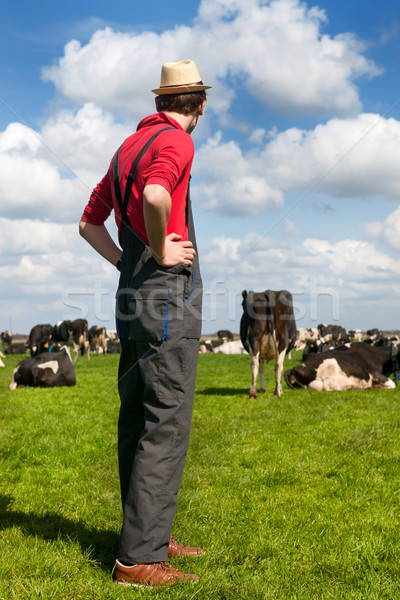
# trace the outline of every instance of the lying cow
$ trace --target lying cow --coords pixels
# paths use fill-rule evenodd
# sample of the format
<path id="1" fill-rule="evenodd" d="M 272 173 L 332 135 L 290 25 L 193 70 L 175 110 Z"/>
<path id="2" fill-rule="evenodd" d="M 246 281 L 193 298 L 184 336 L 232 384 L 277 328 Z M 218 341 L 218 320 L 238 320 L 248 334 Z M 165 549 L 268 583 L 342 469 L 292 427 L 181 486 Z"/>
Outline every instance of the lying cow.
<path id="1" fill-rule="evenodd" d="M 246 352 L 240 340 L 235 340 L 233 341 L 228 341 L 214 348 L 213 351 L 214 353 L 231 354 L 245 354 Z"/>
<path id="2" fill-rule="evenodd" d="M 354 343 L 350 347 L 342 346 L 332 350 L 318 354 L 310 354 L 306 361 L 284 372 L 284 378 L 289 388 L 306 388 L 318 391 L 346 390 L 353 389 L 359 390 L 384 388 L 391 389 L 395 387 L 395 383 L 389 378 L 390 374 L 399 369 L 399 361 L 397 351 L 393 352 L 393 348 L 374 347 L 361 343 Z"/>
<path id="3" fill-rule="evenodd" d="M 1 339 L 3 347 L 4 353 L 8 355 L 21 354 L 27 354 L 27 344 L 24 342 L 17 342 L 13 343 L 13 337 L 10 331 L 7 330 L 1 333 Z"/>
<path id="4" fill-rule="evenodd" d="M 66 346 L 63 346 L 60 351 L 50 354 L 46 353 L 40 354 L 32 358 L 27 358 L 21 361 L 14 370 L 13 376 L 9 388 L 13 390 L 20 386 L 48 387 L 65 386 L 73 386 L 77 383 L 74 369 L 69 350 Z"/>
<path id="5" fill-rule="evenodd" d="M 40 353 L 47 342 L 48 345 L 51 341 L 51 337 L 53 329 L 52 324 L 39 324 L 34 326 L 31 330 L 29 335 L 27 344 L 29 348 L 31 353 L 31 357 L 33 357 Z"/>

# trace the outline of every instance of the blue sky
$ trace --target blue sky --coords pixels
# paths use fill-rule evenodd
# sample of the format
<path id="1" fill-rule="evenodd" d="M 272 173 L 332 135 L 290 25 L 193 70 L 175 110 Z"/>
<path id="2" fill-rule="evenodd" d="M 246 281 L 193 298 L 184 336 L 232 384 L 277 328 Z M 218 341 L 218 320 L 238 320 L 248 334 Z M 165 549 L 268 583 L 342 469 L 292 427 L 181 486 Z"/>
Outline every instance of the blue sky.
<path id="1" fill-rule="evenodd" d="M 292 0 L 204 0 L 200 2 L 141 3 L 71 2 L 65 5 L 46 2 L 9 4 L 3 7 L 0 27 L 1 69 L 0 118 L 0 328 L 26 334 L 34 324 L 81 317 L 114 328 L 113 300 L 118 277 L 77 235 L 77 224 L 91 189 L 103 175 L 116 148 L 145 115 L 154 111 L 152 88 L 158 85 L 162 61 L 194 58 L 204 81 L 211 84 L 206 113 L 193 135 L 196 147 L 192 191 L 205 290 L 204 335 L 223 327 L 238 332 L 242 290 L 287 289 L 293 293 L 298 327 L 316 326 L 320 322 L 341 324 L 348 328 L 400 329 L 398 313 L 400 286 L 400 171 L 397 164 L 400 153 L 400 20 L 395 2 L 324 1 L 317 4 Z"/>

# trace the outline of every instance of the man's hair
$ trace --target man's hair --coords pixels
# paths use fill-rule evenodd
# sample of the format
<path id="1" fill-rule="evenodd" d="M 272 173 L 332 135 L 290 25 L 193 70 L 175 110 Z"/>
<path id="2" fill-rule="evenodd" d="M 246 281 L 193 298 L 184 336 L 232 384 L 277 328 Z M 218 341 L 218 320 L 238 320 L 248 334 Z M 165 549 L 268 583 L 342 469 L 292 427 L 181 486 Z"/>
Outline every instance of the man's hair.
<path id="1" fill-rule="evenodd" d="M 158 95 L 155 99 L 157 112 L 174 112 L 185 115 L 195 112 L 200 105 L 206 100 L 206 93 L 204 90 L 196 92 L 181 94 L 174 94 Z"/>

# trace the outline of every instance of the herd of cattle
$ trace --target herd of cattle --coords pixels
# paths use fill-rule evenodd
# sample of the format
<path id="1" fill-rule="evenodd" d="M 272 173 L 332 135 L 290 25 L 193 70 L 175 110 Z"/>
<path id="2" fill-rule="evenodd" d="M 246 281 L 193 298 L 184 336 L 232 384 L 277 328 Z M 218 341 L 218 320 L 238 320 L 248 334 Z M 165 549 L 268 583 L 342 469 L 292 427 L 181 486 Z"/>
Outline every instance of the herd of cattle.
<path id="1" fill-rule="evenodd" d="M 76 384 L 76 378 L 73 366 L 80 354 L 85 355 L 90 361 L 90 352 L 101 353 L 120 353 L 121 347 L 115 331 L 107 330 L 101 326 L 93 326 L 89 328 L 86 319 L 60 321 L 53 326 L 49 324 L 43 324 L 35 325 L 31 330 L 26 342 L 13 342 L 11 331 L 5 331 L 1 333 L 1 338 L 4 354 L 25 354 L 29 351 L 32 357 L 24 359 L 16 366 L 9 389 L 14 389 L 18 386 L 36 386 L 40 387 L 71 386 Z M 69 347 L 74 349 L 74 359 L 71 358 Z M 4 365 L 0 357 L 0 367 Z"/>
<path id="2" fill-rule="evenodd" d="M 217 331 L 217 339 L 201 342 L 199 351 L 227 354 L 237 354 L 250 353 L 251 377 L 250 398 L 257 397 L 257 378 L 260 391 L 265 392 L 264 365 L 275 359 L 275 395 L 282 396 L 282 376 L 289 388 L 306 388 L 319 391 L 358 389 L 394 388 L 400 371 L 399 340 L 398 336 L 387 337 L 378 329 L 368 330 L 365 337 L 359 330 L 349 331 L 340 326 L 320 324 L 317 328 L 296 328 L 292 296 L 287 290 L 276 291 L 268 290 L 257 293 L 244 290 L 242 303 L 243 311 L 240 324 L 240 340 L 236 340 L 229 330 Z M 101 353 L 119 353 L 121 348 L 115 332 L 100 326 L 89 327 L 85 318 L 71 321 L 62 321 L 53 326 L 49 324 L 33 326 L 26 342 L 13 342 L 11 333 L 7 331 L 0 333 L 5 354 L 23 354 L 30 350 L 31 358 L 24 358 L 14 370 L 10 390 L 19 386 L 36 386 L 47 387 L 76 385 L 76 379 L 73 364 L 81 353 L 90 361 L 90 352 Z M 284 372 L 284 358 L 294 349 L 302 351 L 302 362 Z M 74 349 L 74 358 L 72 362 L 69 347 Z M 0 357 L 0 367 L 4 365 Z"/>

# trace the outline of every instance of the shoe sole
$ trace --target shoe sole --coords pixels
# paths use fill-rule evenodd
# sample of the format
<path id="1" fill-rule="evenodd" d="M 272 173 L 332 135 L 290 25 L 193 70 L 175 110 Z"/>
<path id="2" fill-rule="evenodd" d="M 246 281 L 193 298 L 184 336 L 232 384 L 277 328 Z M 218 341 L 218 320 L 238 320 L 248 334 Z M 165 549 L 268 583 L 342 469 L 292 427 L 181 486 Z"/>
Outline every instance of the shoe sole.
<path id="1" fill-rule="evenodd" d="M 143 588 L 152 588 L 165 587 L 172 586 L 178 583 L 180 583 L 180 581 L 176 581 L 176 582 L 170 584 L 166 583 L 165 585 L 161 586 L 154 585 L 142 583 L 136 583 L 119 580 L 114 579 L 114 583 L 116 583 L 123 586 L 129 586 Z M 197 583 L 200 581 L 196 579 L 189 579 L 191 580 L 181 581 L 181 583 Z"/>

